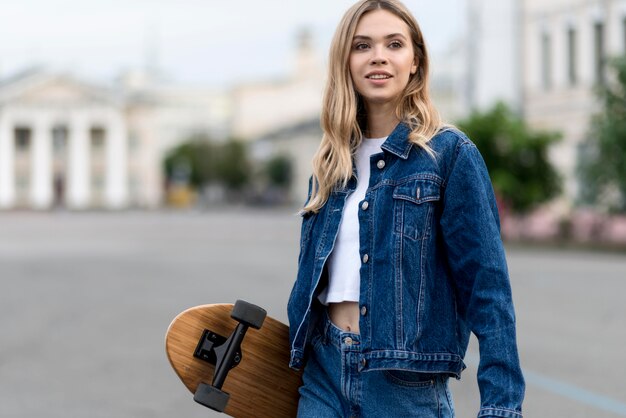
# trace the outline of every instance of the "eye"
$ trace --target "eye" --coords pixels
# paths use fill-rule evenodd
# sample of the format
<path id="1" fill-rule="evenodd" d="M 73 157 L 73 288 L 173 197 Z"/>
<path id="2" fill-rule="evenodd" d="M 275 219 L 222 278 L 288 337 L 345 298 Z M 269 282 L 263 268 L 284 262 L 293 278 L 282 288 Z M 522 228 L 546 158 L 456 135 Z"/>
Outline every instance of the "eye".
<path id="1" fill-rule="evenodd" d="M 366 43 L 358 43 L 353 46 L 353 48 L 356 50 L 364 50 L 368 48 L 370 46 Z"/>
<path id="2" fill-rule="evenodd" d="M 395 40 L 397 41 L 392 41 L 389 45 L 390 48 L 395 49 L 402 48 L 403 44 L 399 41 Z"/>

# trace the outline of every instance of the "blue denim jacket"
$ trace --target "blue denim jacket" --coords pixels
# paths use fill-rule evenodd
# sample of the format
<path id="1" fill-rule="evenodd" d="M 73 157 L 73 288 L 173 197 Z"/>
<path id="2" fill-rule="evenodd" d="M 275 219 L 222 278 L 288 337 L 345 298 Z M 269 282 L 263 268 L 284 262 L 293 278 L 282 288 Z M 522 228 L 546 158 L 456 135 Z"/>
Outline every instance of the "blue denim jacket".
<path id="1" fill-rule="evenodd" d="M 481 397 L 480 417 L 503 417 L 520 418 L 525 386 L 517 353 L 514 311 L 505 255 L 500 235 L 498 214 L 492 187 L 483 159 L 474 144 L 459 131 L 448 129 L 440 131 L 429 143 L 436 154 L 434 158 L 408 141 L 409 127 L 401 122 L 382 145 L 382 152 L 371 156 L 371 174 L 363 205 L 359 208 L 360 244 L 360 329 L 362 341 L 361 370 L 394 369 L 447 374 L 458 378 L 465 367 L 463 362 L 471 331 L 477 336 L 480 348 L 478 380 Z M 306 346 L 316 318 L 315 299 L 327 279 L 325 265 L 334 245 L 346 197 L 357 187 L 354 176 L 345 188 L 333 190 L 325 206 L 316 214 L 303 214 L 297 277 L 288 304 L 291 352 L 290 366 L 297 369 L 303 366 Z"/>

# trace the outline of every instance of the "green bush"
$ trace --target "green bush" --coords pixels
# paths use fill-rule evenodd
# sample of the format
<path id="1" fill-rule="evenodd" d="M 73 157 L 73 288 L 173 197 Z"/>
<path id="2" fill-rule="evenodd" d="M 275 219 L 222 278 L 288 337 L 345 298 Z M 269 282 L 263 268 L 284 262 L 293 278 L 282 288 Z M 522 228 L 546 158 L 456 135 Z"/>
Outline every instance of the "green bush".
<path id="1" fill-rule="evenodd" d="M 192 138 L 176 147 L 167 154 L 164 163 L 164 168 L 166 176 L 169 181 L 187 184 L 196 189 L 200 189 L 210 184 L 221 184 L 227 189 L 239 191 L 247 185 L 250 179 L 251 166 L 246 145 L 239 141 L 231 139 L 223 143 L 216 143 L 203 136 Z"/>
<path id="2" fill-rule="evenodd" d="M 530 130 L 521 118 L 516 115 L 503 103 L 499 103 L 486 112 L 474 112 L 467 118 L 457 123 L 458 127 L 467 134 L 479 149 L 486 163 L 496 194 L 515 212 L 526 212 L 558 195 L 561 190 L 561 179 L 549 160 L 548 153 L 549 146 L 560 138 L 559 133 Z"/>
<path id="3" fill-rule="evenodd" d="M 592 118 L 588 140 L 582 145 L 585 152 L 581 153 L 578 166 L 582 184 L 581 197 L 584 203 L 605 204 L 609 210 L 616 212 L 626 212 L 626 55 L 612 60 L 610 67 L 614 73 L 614 79 L 610 82 L 597 88 L 597 96 L 602 104 L 602 110 Z"/>
<path id="4" fill-rule="evenodd" d="M 218 158 L 216 167 L 217 177 L 222 184 L 228 189 L 238 191 L 244 188 L 248 183 L 250 179 L 251 164 L 250 164 L 246 147 L 244 143 L 234 140 L 230 140 L 222 145 L 219 149 Z"/>
<path id="5" fill-rule="evenodd" d="M 220 158 L 218 156 L 219 149 L 205 137 L 194 137 L 178 146 L 169 152 L 166 157 L 164 163 L 165 174 L 168 180 L 173 182 L 185 184 L 197 189 L 217 179 L 216 161 Z"/>
<path id="6" fill-rule="evenodd" d="M 265 174 L 270 185 L 275 186 L 279 188 L 286 189 L 291 185 L 293 174 L 293 165 L 291 159 L 285 155 L 275 155 L 266 162 L 265 167 Z"/>

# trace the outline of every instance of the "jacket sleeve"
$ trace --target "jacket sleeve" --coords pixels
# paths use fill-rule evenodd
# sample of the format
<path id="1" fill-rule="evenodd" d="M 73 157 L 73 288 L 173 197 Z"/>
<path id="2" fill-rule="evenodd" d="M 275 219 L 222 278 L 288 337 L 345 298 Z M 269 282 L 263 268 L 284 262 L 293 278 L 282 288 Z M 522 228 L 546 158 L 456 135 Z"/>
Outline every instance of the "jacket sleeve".
<path id="1" fill-rule="evenodd" d="M 504 249 L 500 234 L 500 225 L 494 193 L 484 161 L 474 144 L 467 140 L 457 145 L 456 157 L 452 163 L 445 186 L 441 225 L 450 268 L 455 282 L 459 318 L 476 336 L 479 342 L 480 358 L 478 370 L 478 383 L 481 396 L 481 406 L 478 417 L 493 417 L 522 418 L 521 409 L 525 387 L 517 350 L 514 309 Z"/>

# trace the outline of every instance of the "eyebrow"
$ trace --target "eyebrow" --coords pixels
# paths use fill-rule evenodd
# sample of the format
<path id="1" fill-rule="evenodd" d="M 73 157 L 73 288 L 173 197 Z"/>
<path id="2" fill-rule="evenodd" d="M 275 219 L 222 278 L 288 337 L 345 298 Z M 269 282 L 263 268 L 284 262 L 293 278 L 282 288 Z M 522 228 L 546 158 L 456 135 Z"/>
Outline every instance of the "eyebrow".
<path id="1" fill-rule="evenodd" d="M 399 33 L 393 33 L 385 36 L 384 39 L 389 39 L 397 37 L 402 37 L 400 38 L 406 39 L 406 38 L 403 34 Z M 355 35 L 353 39 L 354 40 L 358 40 L 356 39 L 363 40 L 372 40 L 372 38 L 368 36 L 362 35 Z"/>

